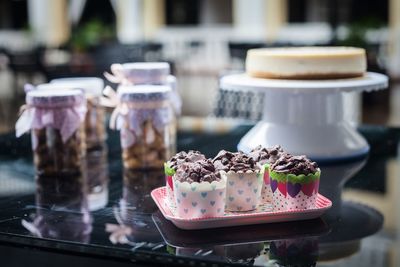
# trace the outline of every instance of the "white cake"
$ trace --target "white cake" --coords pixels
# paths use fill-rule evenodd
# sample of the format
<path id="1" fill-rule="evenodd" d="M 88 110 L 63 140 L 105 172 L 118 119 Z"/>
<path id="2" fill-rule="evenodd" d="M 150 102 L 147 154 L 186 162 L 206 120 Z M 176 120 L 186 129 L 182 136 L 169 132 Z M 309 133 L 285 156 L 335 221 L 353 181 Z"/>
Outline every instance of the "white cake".
<path id="1" fill-rule="evenodd" d="M 290 47 L 288 48 L 270 48 L 252 49 L 248 51 L 246 61 L 246 70 L 247 74 L 253 77 L 264 78 L 291 79 L 326 79 L 349 78 L 362 76 L 366 71 L 366 54 L 364 49 L 351 47 Z"/>

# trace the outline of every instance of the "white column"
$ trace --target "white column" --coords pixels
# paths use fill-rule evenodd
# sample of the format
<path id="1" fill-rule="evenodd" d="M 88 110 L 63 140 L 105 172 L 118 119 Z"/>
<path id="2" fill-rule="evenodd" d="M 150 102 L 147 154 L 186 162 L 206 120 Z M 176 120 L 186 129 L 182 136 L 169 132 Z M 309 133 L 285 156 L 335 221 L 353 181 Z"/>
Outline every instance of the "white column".
<path id="1" fill-rule="evenodd" d="M 68 40 L 70 32 L 70 26 L 67 11 L 68 13 L 67 0 L 28 0 L 28 14 L 30 27 L 31 27 L 37 42 L 49 46 L 59 46 Z"/>
<path id="2" fill-rule="evenodd" d="M 265 31 L 265 6 L 266 0 L 252 0 L 250 4 L 248 0 L 234 0 L 233 5 L 233 14 L 234 26 L 238 33 L 242 33 L 247 35 L 252 34 L 256 35 L 261 34 Z"/>
<path id="3" fill-rule="evenodd" d="M 144 3 L 143 10 L 144 17 L 143 20 L 143 25 L 144 35 L 146 39 L 150 39 L 154 38 L 157 33 L 159 29 L 165 26 L 165 1 L 163 0 L 146 0 L 142 2 Z"/>
<path id="4" fill-rule="evenodd" d="M 115 6 L 117 25 L 117 37 L 121 43 L 133 43 L 138 42 L 143 40 L 143 0 L 115 0 Z"/>
<path id="5" fill-rule="evenodd" d="M 287 22 L 288 11 L 287 10 L 287 1 L 285 0 L 267 0 L 266 3 L 266 9 L 264 9 L 266 16 L 265 20 L 266 30 L 266 36 L 268 41 L 274 41 L 278 35 L 279 31 Z"/>
<path id="6" fill-rule="evenodd" d="M 265 40 L 273 40 L 276 36 L 282 26 L 287 20 L 287 0 L 252 0 L 251 3 L 247 0 L 234 0 L 233 5 L 233 13 L 234 25 L 237 32 L 246 36 L 260 36 Z"/>
<path id="7" fill-rule="evenodd" d="M 388 61 L 388 70 L 391 77 L 400 78 L 400 0 L 389 0 L 389 28 L 390 34 L 389 38 Z"/>

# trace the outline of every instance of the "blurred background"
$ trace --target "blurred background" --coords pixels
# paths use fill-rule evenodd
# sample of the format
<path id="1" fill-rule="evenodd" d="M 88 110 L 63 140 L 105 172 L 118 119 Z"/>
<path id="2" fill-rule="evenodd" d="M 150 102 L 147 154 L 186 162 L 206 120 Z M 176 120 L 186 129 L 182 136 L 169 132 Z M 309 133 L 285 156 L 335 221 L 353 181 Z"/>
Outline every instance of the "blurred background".
<path id="1" fill-rule="evenodd" d="M 23 87 L 25 83 L 40 84 L 55 78 L 68 77 L 102 76 L 112 63 L 152 61 L 168 61 L 178 81 L 178 88 L 183 100 L 183 110 L 179 125 L 181 129 L 201 129 L 208 131 L 222 131 L 235 125 L 238 118 L 253 121 L 260 119 L 263 104 L 258 95 L 238 95 L 220 91 L 218 87 L 218 78 L 227 73 L 243 72 L 246 53 L 249 48 L 315 45 L 344 45 L 362 47 L 367 50 L 368 70 L 390 75 L 390 89 L 371 93 L 346 95 L 346 110 L 351 120 L 358 124 L 376 124 L 400 127 L 400 0 L 182 0 L 0 0 L 0 134 L 13 131 L 20 107 L 25 101 Z M 363 252 L 355 255 L 348 261 L 327 263 L 323 266 L 362 266 L 373 263 L 377 266 L 397 266 L 400 261 L 398 254 L 400 210 L 398 205 L 400 159 L 394 157 L 383 159 L 389 150 L 388 131 L 382 130 L 379 141 L 383 142 L 382 149 L 371 155 L 376 163 L 363 170 L 344 191 L 344 199 L 362 202 L 379 209 L 385 216 L 384 232 L 365 240 L 362 245 Z M 16 181 L 14 173 L 3 166 L 1 170 L 7 178 L 0 186 L 0 195 L 8 193 L 7 181 Z M 34 190 L 30 173 L 20 188 Z M 367 177 L 376 177 L 376 184 L 371 184 Z M 21 163 L 16 162 L 10 169 Z M 209 124 L 204 121 L 215 121 Z"/>
<path id="2" fill-rule="evenodd" d="M 352 95 L 347 104 L 356 114 L 356 121 L 369 124 L 400 125 L 400 91 L 396 82 L 400 76 L 400 0 L 367 1 L 360 0 L 196 0 L 0 0 L 0 132 L 7 132 L 14 127 L 19 105 L 24 101 L 23 84 L 28 82 L 34 84 L 46 82 L 53 78 L 75 76 L 94 76 L 103 77 L 102 73 L 113 63 L 148 61 L 168 61 L 178 79 L 180 93 L 183 99 L 183 117 L 239 117 L 252 120 L 259 119 L 262 104 L 253 99 L 253 107 L 232 107 L 246 112 L 234 111 L 229 104 L 235 99 L 218 91 L 218 78 L 226 73 L 243 71 L 246 52 L 249 48 L 287 46 L 322 45 L 345 45 L 363 47 L 368 51 L 368 70 L 389 74 L 391 78 L 391 89 L 363 95 Z"/>

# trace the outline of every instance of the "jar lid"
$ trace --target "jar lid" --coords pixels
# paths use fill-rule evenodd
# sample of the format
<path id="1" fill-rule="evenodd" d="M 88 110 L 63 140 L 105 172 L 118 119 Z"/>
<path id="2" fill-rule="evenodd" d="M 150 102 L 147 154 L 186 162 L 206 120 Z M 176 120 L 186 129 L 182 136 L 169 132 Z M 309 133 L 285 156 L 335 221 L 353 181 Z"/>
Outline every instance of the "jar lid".
<path id="1" fill-rule="evenodd" d="M 85 97 L 82 90 L 70 88 L 65 86 L 62 88 L 59 86 L 57 86 L 56 91 L 52 84 L 42 84 L 37 87 L 37 90 L 34 90 L 27 92 L 26 99 L 26 103 L 35 107 L 49 108 L 62 107 L 68 107 L 83 104 L 85 101 Z"/>
<path id="2" fill-rule="evenodd" d="M 158 101 L 169 100 L 171 92 L 171 87 L 166 85 L 120 85 L 117 90 L 120 101 L 125 102 L 153 101 Z"/>
<path id="3" fill-rule="evenodd" d="M 124 75 L 128 80 L 134 84 L 165 84 L 167 77 L 170 73 L 170 65 L 165 62 L 137 62 L 135 63 L 126 63 L 121 65 Z"/>
<path id="4" fill-rule="evenodd" d="M 95 96 L 100 96 L 102 95 L 102 91 L 104 88 L 104 82 L 102 79 L 95 77 L 74 77 L 70 78 L 64 78 L 54 79 L 50 81 L 50 84 L 61 84 L 70 87 L 74 88 L 81 89 L 86 93 L 84 94 L 91 94 Z"/>

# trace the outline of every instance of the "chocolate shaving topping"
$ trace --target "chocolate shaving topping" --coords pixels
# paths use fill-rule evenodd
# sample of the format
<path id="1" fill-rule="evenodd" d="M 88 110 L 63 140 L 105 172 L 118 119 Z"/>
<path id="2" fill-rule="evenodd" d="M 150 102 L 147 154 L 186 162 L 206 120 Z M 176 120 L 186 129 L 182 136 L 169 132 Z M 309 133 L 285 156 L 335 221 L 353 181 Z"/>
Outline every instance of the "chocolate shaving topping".
<path id="1" fill-rule="evenodd" d="M 282 153 L 278 159 L 271 165 L 271 170 L 280 173 L 282 173 L 298 175 L 302 174 L 307 175 L 311 173 L 315 173 L 317 171 L 318 167 L 317 163 L 310 160 L 304 155 L 298 156 L 294 156 L 290 154 L 286 153 Z"/>
<path id="2" fill-rule="evenodd" d="M 226 172 L 230 171 L 237 172 L 255 171 L 258 167 L 257 168 L 256 163 L 253 159 L 242 152 L 235 152 L 235 153 L 223 150 L 221 150 L 218 154 L 213 160 L 214 165 L 217 170 L 222 170 Z"/>
<path id="3" fill-rule="evenodd" d="M 171 159 L 168 163 L 169 163 L 169 167 L 175 170 L 176 171 L 180 164 L 187 162 L 195 162 L 197 161 L 206 159 L 206 158 L 202 153 L 198 151 L 191 150 L 188 152 L 182 151 L 178 153 L 174 156 Z"/>
<path id="4" fill-rule="evenodd" d="M 251 151 L 248 155 L 250 157 L 256 162 L 263 164 L 269 163 L 272 164 L 279 158 L 280 154 L 284 152 L 281 146 L 277 145 L 271 148 L 266 148 L 259 145 Z"/>
<path id="5" fill-rule="evenodd" d="M 218 181 L 222 178 L 219 173 L 214 166 L 211 159 L 202 159 L 195 162 L 185 162 L 179 165 L 176 171 L 175 175 L 175 179 L 181 182 L 186 182 L 190 183 L 197 182 L 201 183 L 202 182 L 209 182 Z"/>

